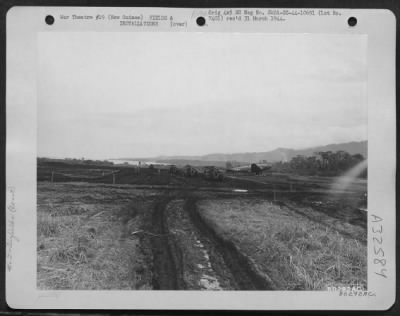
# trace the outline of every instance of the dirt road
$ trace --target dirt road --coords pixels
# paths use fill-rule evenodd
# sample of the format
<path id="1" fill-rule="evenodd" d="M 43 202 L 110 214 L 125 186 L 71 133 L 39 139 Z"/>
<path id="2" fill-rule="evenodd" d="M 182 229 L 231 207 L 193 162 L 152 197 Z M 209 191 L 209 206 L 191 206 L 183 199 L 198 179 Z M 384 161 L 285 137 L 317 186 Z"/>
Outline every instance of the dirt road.
<path id="1" fill-rule="evenodd" d="M 147 224 L 149 228 L 145 237 L 150 241 L 152 257 L 153 288 L 157 290 L 209 289 L 220 290 L 274 290 L 275 286 L 272 280 L 266 275 L 259 271 L 253 261 L 246 256 L 230 241 L 222 238 L 213 229 L 199 214 L 196 207 L 196 201 L 200 198 L 194 194 L 186 195 L 183 199 L 170 193 L 165 193 L 156 200 Z M 177 201 L 181 202 L 179 207 L 171 208 Z"/>
<path id="2" fill-rule="evenodd" d="M 272 280 L 267 276 L 259 271 L 250 258 L 246 257 L 232 242 L 221 237 L 217 233 L 201 216 L 198 212 L 196 205 L 196 197 L 190 197 L 186 200 L 184 209 L 189 215 L 193 223 L 201 234 L 206 238 L 207 238 L 223 259 L 225 267 L 229 269 L 234 278 L 234 280 L 238 290 L 273 290 L 275 286 Z"/>

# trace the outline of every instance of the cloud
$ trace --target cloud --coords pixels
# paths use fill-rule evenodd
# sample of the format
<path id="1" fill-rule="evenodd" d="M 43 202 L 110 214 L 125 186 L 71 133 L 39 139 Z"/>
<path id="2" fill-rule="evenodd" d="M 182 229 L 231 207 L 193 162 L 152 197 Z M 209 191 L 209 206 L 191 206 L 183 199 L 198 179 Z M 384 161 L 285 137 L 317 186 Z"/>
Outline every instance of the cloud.
<path id="1" fill-rule="evenodd" d="M 367 123 L 366 86 L 366 38 L 362 36 L 295 34 L 279 35 L 275 34 L 181 33 L 128 33 L 44 33 L 39 35 L 38 86 L 38 154 L 45 155 L 99 157 L 138 156 L 186 154 L 206 154 L 212 152 L 264 151 L 280 147 L 305 147 L 335 142 L 365 139 Z"/>

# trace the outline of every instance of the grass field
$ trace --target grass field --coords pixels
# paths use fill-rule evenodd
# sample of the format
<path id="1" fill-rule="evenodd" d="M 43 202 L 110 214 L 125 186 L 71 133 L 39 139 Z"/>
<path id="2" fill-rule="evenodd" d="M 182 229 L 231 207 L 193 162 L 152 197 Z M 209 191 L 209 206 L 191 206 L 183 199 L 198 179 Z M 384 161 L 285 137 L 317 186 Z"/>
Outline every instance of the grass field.
<path id="1" fill-rule="evenodd" d="M 219 200 L 202 201 L 198 203 L 200 213 L 208 223 L 215 231 L 226 239 L 231 240 L 244 252 L 255 260 L 258 266 L 276 282 L 281 290 L 323 290 L 330 286 L 338 286 L 358 283 L 366 288 L 367 268 L 367 251 L 365 244 L 355 239 L 346 237 L 335 229 L 343 230 L 342 226 L 336 227 L 328 216 L 321 218 L 319 223 L 308 219 L 292 211 L 286 207 L 274 204 L 268 201 L 241 199 Z M 349 233 L 362 234 L 363 229 L 349 224 L 345 227 Z"/>
<path id="2" fill-rule="evenodd" d="M 143 199 L 143 193 L 121 188 L 109 188 L 105 189 L 100 186 L 81 184 L 40 184 L 38 186 L 38 202 L 37 231 L 38 243 L 37 247 L 38 255 L 38 289 L 74 289 L 85 290 L 108 289 L 145 289 L 149 287 L 151 277 L 150 272 L 143 269 L 143 255 L 140 251 L 138 238 L 131 236 L 130 232 L 137 231 L 140 224 L 140 218 L 134 216 L 144 204 Z"/>

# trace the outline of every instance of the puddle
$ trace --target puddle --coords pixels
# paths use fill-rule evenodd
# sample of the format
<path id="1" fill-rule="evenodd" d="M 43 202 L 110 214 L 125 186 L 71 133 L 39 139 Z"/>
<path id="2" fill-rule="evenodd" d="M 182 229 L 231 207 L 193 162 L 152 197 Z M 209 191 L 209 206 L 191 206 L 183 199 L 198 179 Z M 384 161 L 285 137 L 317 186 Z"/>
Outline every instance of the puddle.
<path id="1" fill-rule="evenodd" d="M 200 285 L 206 289 L 209 290 L 222 290 L 219 283 L 217 279 L 213 277 L 206 274 L 204 274 L 201 279 L 200 281 Z"/>
<path id="2" fill-rule="evenodd" d="M 214 277 L 206 273 L 211 273 L 215 272 L 212 269 L 209 256 L 207 251 L 204 249 L 204 245 L 198 240 L 196 240 L 196 244 L 195 246 L 199 247 L 201 252 L 202 252 L 203 256 L 207 263 L 206 266 L 203 264 L 197 264 L 197 267 L 201 269 L 203 273 L 201 277 L 199 282 L 200 286 L 206 290 L 222 290 L 222 289 L 218 280 Z"/>

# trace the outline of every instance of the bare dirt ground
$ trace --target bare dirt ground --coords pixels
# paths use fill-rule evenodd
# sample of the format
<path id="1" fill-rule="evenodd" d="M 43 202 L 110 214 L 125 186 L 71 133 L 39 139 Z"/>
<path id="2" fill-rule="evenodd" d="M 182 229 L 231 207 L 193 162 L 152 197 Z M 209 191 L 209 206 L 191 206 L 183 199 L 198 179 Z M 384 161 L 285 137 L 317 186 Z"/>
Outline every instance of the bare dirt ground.
<path id="1" fill-rule="evenodd" d="M 228 178 L 221 182 L 210 182 L 203 179 L 185 178 L 162 173 L 134 174 L 127 168 L 124 172 L 124 184 L 97 183 L 99 176 L 96 181 L 51 183 L 47 181 L 38 181 L 38 230 L 37 235 L 38 267 L 38 288 L 43 289 L 216 290 L 324 290 L 327 286 L 359 283 L 366 288 L 367 275 L 366 222 L 365 202 L 362 198 L 367 183 L 355 183 L 346 193 L 329 193 L 329 179 L 287 178 L 280 176 L 261 177 L 251 176 Z M 235 189 L 247 190 L 238 193 Z"/>

